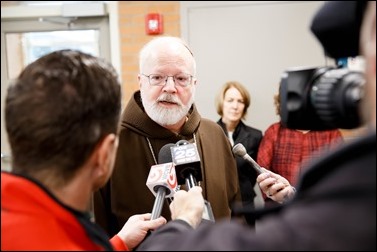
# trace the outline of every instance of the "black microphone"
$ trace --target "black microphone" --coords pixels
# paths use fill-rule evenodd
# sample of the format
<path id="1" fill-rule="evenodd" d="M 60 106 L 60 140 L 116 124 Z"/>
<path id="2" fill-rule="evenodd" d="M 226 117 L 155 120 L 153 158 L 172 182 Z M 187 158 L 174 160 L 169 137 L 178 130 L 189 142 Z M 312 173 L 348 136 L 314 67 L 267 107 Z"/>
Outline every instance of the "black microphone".
<path id="1" fill-rule="evenodd" d="M 259 164 L 252 158 L 248 155 L 245 147 L 240 143 L 237 143 L 232 149 L 233 153 L 236 155 L 241 157 L 249 163 L 256 171 L 258 175 L 264 172 L 261 168 Z"/>
<path id="2" fill-rule="evenodd" d="M 175 146 L 171 148 L 171 152 L 173 163 L 175 164 L 175 168 L 178 182 L 179 185 L 185 184 L 187 186 L 188 190 L 198 185 L 197 181 L 202 181 L 202 175 L 200 157 L 197 149 L 196 144 L 189 143 L 187 140 L 179 140 Z M 204 199 L 205 205 L 203 214 L 202 219 L 207 220 L 213 222 L 215 221 L 214 217 L 210 203 Z"/>
<path id="3" fill-rule="evenodd" d="M 196 145 L 192 144 L 185 140 L 181 140 L 176 143 L 176 145 L 171 148 L 171 152 L 173 163 L 174 161 L 177 177 L 178 183 L 179 185 L 186 184 L 187 188 L 190 189 L 197 185 L 197 181 L 202 181 L 202 174 L 201 170 L 200 157 Z"/>
<path id="4" fill-rule="evenodd" d="M 160 217 L 164 201 L 165 198 L 172 197 L 177 190 L 178 187 L 176 173 L 174 168 L 174 164 L 172 161 L 172 157 L 170 148 L 175 145 L 171 143 L 163 146 L 159 153 L 158 162 L 159 164 L 152 166 L 146 183 L 147 186 L 156 197 L 153 207 L 152 211 L 151 220 L 155 219 Z"/>

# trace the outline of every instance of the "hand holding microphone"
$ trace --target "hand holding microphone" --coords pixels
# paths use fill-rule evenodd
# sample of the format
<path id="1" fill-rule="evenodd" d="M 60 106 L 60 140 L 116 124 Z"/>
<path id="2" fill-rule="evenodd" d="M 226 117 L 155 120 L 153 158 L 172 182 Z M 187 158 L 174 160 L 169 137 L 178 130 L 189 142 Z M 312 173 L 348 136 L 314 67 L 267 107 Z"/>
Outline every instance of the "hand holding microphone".
<path id="1" fill-rule="evenodd" d="M 282 204 L 293 197 L 296 191 L 294 187 L 290 185 L 289 181 L 283 177 L 277 174 L 270 171 L 264 170 L 267 172 L 264 172 L 257 177 L 257 181 L 261 189 L 267 196 L 268 197 L 277 202 Z"/>
<path id="2" fill-rule="evenodd" d="M 194 228 L 195 228 L 201 223 L 204 209 L 204 199 L 202 195 L 202 188 L 198 186 L 194 186 L 188 191 L 182 190 L 178 191 L 175 195 L 174 200 L 170 205 L 170 209 L 173 220 L 177 219 L 184 220 Z"/>
<path id="3" fill-rule="evenodd" d="M 165 198 L 172 197 L 177 190 L 177 179 L 175 171 L 174 163 L 172 163 L 172 160 L 170 148 L 176 145 L 172 144 L 167 144 L 162 147 L 160 151 L 158 160 L 159 164 L 152 166 L 146 183 L 147 186 L 156 197 L 152 211 L 151 221 L 157 218 L 161 215 L 162 208 Z"/>
<path id="4" fill-rule="evenodd" d="M 291 186 L 288 180 L 278 174 L 272 172 L 267 170 L 268 169 L 263 168 L 247 154 L 246 148 L 240 143 L 237 143 L 232 149 L 234 154 L 241 157 L 249 163 L 256 171 L 258 175 L 257 180 L 259 186 L 264 193 L 270 198 L 275 201 L 279 203 L 283 203 L 290 199 L 294 196 L 295 192 L 295 188 Z"/>
<path id="5" fill-rule="evenodd" d="M 152 166 L 147 179 L 146 185 L 156 197 L 150 218 L 150 220 L 154 220 L 158 219 L 161 215 L 163 205 L 165 198 L 169 197 L 173 197 L 175 193 L 178 189 L 177 178 L 175 172 L 174 163 L 172 163 L 171 151 L 170 148 L 176 145 L 171 143 L 165 145 L 160 149 L 158 159 L 159 164 Z M 151 234 L 151 230 L 153 230 L 156 224 L 154 226 L 150 224 L 156 222 L 149 222 L 149 228 L 143 224 L 143 228 L 141 233 L 135 233 L 131 234 L 132 239 L 133 243 L 137 244 L 141 244 L 141 241 Z M 146 235 L 145 233 L 145 229 L 149 229 Z M 134 250 L 138 250 L 138 246 L 133 249 Z M 146 218 L 145 215 L 141 217 Z M 158 223 L 158 221 L 157 224 L 162 225 Z"/>
<path id="6" fill-rule="evenodd" d="M 117 235 L 121 238 L 122 241 L 126 244 L 130 251 L 135 250 L 138 246 L 146 237 L 146 236 L 150 234 L 150 230 L 154 230 L 167 223 L 167 221 L 163 216 L 153 220 L 150 220 L 151 213 L 146 213 L 144 214 L 136 214 L 131 216 L 123 226 Z"/>

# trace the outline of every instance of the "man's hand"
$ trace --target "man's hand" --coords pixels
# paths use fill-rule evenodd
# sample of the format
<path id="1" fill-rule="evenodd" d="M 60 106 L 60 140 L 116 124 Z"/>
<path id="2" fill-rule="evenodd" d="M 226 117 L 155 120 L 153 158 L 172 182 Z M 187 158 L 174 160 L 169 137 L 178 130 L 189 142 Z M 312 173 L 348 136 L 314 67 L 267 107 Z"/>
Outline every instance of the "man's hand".
<path id="1" fill-rule="evenodd" d="M 198 186 L 195 186 L 188 191 L 181 190 L 175 193 L 173 202 L 170 204 L 170 208 L 172 217 L 172 220 L 179 219 L 184 220 L 194 228 L 198 226 L 202 219 L 202 215 L 204 210 L 204 199 L 202 195 L 202 188 Z"/>
<path id="2" fill-rule="evenodd" d="M 149 230 L 153 230 L 165 224 L 166 220 L 163 216 L 153 220 L 150 220 L 151 216 L 150 212 L 145 214 L 140 214 L 131 216 L 117 235 L 118 235 L 127 246 L 131 250 L 137 246 L 142 242 L 146 235 Z"/>

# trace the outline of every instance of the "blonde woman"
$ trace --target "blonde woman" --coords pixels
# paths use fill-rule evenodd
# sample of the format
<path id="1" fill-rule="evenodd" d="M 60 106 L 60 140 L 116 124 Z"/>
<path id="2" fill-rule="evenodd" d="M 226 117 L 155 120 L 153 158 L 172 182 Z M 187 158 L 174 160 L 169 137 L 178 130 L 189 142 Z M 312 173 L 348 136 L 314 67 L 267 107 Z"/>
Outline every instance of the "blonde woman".
<path id="1" fill-rule="evenodd" d="M 250 96 L 248 91 L 241 83 L 234 81 L 229 81 L 224 84 L 219 93 L 216 100 L 216 106 L 217 112 L 221 117 L 217 122 L 222 128 L 230 141 L 232 145 L 239 143 L 242 143 L 251 157 L 255 159 L 257 158 L 258 148 L 262 138 L 262 131 L 247 125 L 242 121 L 246 118 L 247 111 L 250 104 Z M 239 157 L 236 157 L 239 181 L 243 205 L 248 209 L 254 209 L 254 200 L 256 193 L 254 190 L 257 175 L 254 169 L 243 159 Z M 249 216 L 245 215 L 245 219 L 249 225 L 254 225 L 255 221 Z"/>

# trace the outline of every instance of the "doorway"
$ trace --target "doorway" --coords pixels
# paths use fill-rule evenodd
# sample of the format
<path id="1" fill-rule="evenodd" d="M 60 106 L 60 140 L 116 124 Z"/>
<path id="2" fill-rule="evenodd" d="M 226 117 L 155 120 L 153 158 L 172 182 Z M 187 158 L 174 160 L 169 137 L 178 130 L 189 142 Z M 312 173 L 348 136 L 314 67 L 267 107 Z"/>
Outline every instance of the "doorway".
<path id="1" fill-rule="evenodd" d="M 53 51 L 63 49 L 77 49 L 106 59 L 111 62 L 110 54 L 109 31 L 109 20 L 108 16 L 85 17 L 60 17 L 56 17 L 20 18 L 1 21 L 1 111 L 4 112 L 4 104 L 8 85 L 20 72 L 25 66 L 41 56 Z M 1 170 L 10 170 L 11 157 L 10 150 L 5 127 L 4 113 L 1 113 Z"/>

